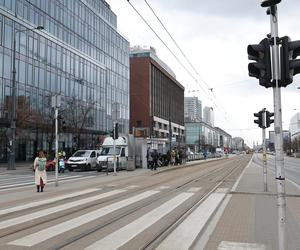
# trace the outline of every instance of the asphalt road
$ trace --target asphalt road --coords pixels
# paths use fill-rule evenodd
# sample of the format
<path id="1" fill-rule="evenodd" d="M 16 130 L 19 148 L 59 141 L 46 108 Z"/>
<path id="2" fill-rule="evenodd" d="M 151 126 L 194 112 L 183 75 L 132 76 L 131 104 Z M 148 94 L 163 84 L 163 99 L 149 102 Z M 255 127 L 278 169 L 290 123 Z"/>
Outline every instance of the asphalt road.
<path id="1" fill-rule="evenodd" d="M 288 157 L 284 157 L 284 165 L 285 177 L 300 186 L 300 159 L 298 158 Z M 275 156 L 267 154 L 267 167 L 273 171 L 275 171 Z M 256 154 L 256 156 L 254 158 L 254 162 L 257 163 L 262 166 L 262 154 Z"/>

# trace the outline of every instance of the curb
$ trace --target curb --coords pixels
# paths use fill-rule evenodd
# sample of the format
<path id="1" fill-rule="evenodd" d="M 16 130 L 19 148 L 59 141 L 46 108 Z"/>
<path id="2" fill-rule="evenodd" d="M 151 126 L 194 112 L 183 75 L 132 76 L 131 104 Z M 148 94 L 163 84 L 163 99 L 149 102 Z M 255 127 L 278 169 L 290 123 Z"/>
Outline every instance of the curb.
<path id="1" fill-rule="evenodd" d="M 212 158 L 209 160 L 204 160 L 192 161 L 191 163 L 187 164 L 173 166 L 169 166 L 163 167 L 159 170 L 156 172 L 152 173 L 152 175 L 156 175 L 165 172 L 172 171 L 178 169 L 180 169 L 188 167 L 192 167 L 197 165 L 206 163 L 210 162 L 219 161 L 224 159 L 228 159 L 229 158 L 224 158 L 220 157 L 222 158 Z"/>

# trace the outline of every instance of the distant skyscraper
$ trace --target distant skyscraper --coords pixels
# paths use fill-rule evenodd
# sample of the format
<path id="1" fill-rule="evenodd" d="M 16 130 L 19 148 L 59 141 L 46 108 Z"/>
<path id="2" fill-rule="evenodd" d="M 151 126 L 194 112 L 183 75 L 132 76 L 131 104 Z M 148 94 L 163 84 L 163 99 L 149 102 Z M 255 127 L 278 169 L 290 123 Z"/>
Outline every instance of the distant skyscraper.
<path id="1" fill-rule="evenodd" d="M 184 100 L 184 111 L 185 121 L 190 122 L 201 122 L 202 118 L 202 104 L 200 100 L 196 97 L 185 97 Z"/>
<path id="2" fill-rule="evenodd" d="M 214 112 L 212 107 L 204 107 L 203 112 L 203 121 L 208 124 L 212 126 L 214 126 Z"/>
<path id="3" fill-rule="evenodd" d="M 292 140 L 295 138 L 300 138 L 300 112 L 299 112 L 293 116 L 290 121 L 290 125 L 289 130 L 291 134 Z"/>

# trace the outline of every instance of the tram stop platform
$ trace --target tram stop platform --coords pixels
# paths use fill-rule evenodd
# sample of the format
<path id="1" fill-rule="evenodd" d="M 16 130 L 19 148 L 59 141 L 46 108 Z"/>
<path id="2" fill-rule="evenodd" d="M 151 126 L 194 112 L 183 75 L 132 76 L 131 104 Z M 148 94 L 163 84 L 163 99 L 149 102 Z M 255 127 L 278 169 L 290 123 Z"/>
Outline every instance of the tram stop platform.
<path id="1" fill-rule="evenodd" d="M 263 177 L 263 170 L 261 166 L 250 161 L 237 182 L 213 216 L 206 228 L 205 233 L 201 236 L 201 240 L 197 241 L 205 245 L 197 245 L 195 249 L 216 250 L 278 250 L 278 220 L 277 197 L 277 191 L 274 171 L 268 167 L 267 178 L 267 192 L 264 192 Z M 286 245 L 288 250 L 300 250 L 300 186 L 286 179 L 285 181 L 286 203 Z"/>

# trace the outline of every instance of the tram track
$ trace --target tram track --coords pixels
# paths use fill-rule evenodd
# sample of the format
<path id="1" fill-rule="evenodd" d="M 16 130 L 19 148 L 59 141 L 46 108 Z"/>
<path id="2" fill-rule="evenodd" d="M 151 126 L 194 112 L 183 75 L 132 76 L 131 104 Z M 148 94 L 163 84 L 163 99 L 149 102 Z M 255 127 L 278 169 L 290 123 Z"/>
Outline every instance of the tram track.
<path id="1" fill-rule="evenodd" d="M 144 203 L 144 204 L 124 213 L 117 217 L 113 220 L 101 225 L 95 227 L 79 235 L 72 238 L 67 242 L 61 245 L 55 247 L 54 249 L 59 250 L 57 249 L 62 249 L 78 241 L 92 233 L 102 229 L 105 227 L 114 223 L 125 216 L 127 216 L 141 209 L 146 207 L 151 204 L 155 200 L 162 199 L 168 196 L 173 193 L 178 192 L 178 190 L 184 189 L 191 185 L 194 182 L 199 181 L 203 178 L 209 178 L 210 176 L 214 176 L 219 175 L 222 170 L 223 172 L 227 164 L 223 165 L 219 168 L 197 177 L 182 184 L 177 186 L 173 189 L 161 194 L 158 198 L 157 196 L 153 199 Z M 240 164 L 237 166 L 232 168 L 229 173 L 224 176 L 221 181 L 218 181 L 216 185 L 213 185 L 207 189 L 204 194 L 200 195 L 198 201 L 194 203 L 182 214 L 176 218 L 172 224 L 162 230 L 158 232 L 154 239 L 147 243 L 142 247 L 138 249 L 152 249 L 159 244 L 162 240 L 166 238 L 170 232 L 172 232 L 174 228 L 178 225 L 191 213 L 212 193 L 223 183 L 225 179 L 237 170 L 241 168 Z"/>
<path id="2" fill-rule="evenodd" d="M 168 232 L 180 222 L 184 220 L 207 196 L 221 185 L 232 173 L 241 168 L 240 161 L 236 160 L 237 161 L 228 161 L 224 163 L 220 162 L 217 164 L 210 164 L 195 175 L 194 171 L 184 168 L 189 173 L 185 180 L 180 183 L 170 190 L 166 190 L 145 201 L 140 202 L 141 204 L 131 209 L 119 212 L 114 218 L 101 224 L 91 228 L 73 237 L 71 237 L 60 244 L 57 244 L 50 249 L 61 249 L 75 243 L 83 238 L 108 226 L 129 215 L 150 205 L 154 202 L 165 198 L 192 185 L 192 183 L 202 181 L 206 182 L 207 186 L 205 192 L 199 196 L 198 201 L 194 203 L 170 225 L 162 231 Z M 0 239 L 23 231 L 33 227 L 38 227 L 55 220 L 63 219 L 66 215 L 66 213 L 61 213 L 52 218 L 44 218 L 33 225 L 32 222 L 28 225 L 25 224 L 19 228 L 0 235 Z M 169 183 L 174 181 L 174 176 L 165 176 L 160 180 L 155 182 L 151 185 L 147 185 L 143 187 L 128 191 L 125 196 L 130 196 L 144 191 L 153 189 L 157 186 L 162 185 L 166 185 Z M 72 214 L 79 212 L 84 213 L 84 211 L 100 205 L 104 205 L 117 200 L 124 196 L 122 194 L 97 202 L 93 202 L 90 204 L 82 206 L 72 210 Z M 151 249 L 152 244 L 156 244 L 164 233 L 160 232 L 160 237 L 156 236 L 152 241 L 146 243 L 142 249 Z M 227 170 L 224 176 L 220 180 L 215 180 L 212 184 L 208 185 L 207 180 L 211 181 L 215 179 L 220 179 L 220 176 L 227 167 Z M 122 187 L 134 183 L 126 181 L 122 183 Z M 228 168 L 228 164 L 234 167 Z M 133 184 L 139 184 L 139 181 L 138 181 Z M 177 173 L 179 177 L 182 173 Z M 228 169 L 231 170 L 227 173 Z M 182 171 L 182 167 L 179 172 Z M 141 180 L 142 183 L 145 180 Z M 235 164 L 231 163 L 235 162 Z"/>

